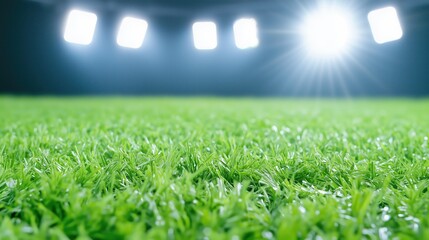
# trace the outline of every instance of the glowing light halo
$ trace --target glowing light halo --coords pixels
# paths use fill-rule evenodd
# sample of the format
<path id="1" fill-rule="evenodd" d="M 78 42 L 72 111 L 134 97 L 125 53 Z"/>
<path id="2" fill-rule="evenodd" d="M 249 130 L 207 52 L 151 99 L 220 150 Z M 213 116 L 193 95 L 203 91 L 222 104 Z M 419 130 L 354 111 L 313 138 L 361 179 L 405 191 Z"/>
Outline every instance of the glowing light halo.
<path id="1" fill-rule="evenodd" d="M 352 92 L 360 92 L 368 82 L 360 81 L 359 77 L 363 77 L 375 87 L 386 88 L 368 68 L 364 60 L 368 56 L 373 56 L 379 53 L 372 48 L 366 46 L 369 42 L 366 22 L 362 22 L 362 14 L 365 21 L 364 9 L 357 1 L 318 0 L 316 5 L 313 1 L 296 1 L 298 11 L 293 12 L 294 16 L 292 20 L 290 15 L 283 16 L 285 24 L 276 29 L 272 29 L 271 32 L 283 35 L 283 39 L 276 44 L 272 44 L 271 48 L 280 48 L 272 59 L 263 64 L 263 69 L 272 72 L 274 77 L 269 81 L 279 93 L 284 92 L 311 94 L 322 96 L 339 94 L 346 97 Z M 304 28 L 312 24 L 318 25 L 308 19 L 328 16 L 325 22 L 339 22 L 331 19 L 346 19 L 346 24 L 340 22 L 338 29 L 345 28 L 344 25 L 349 26 L 346 30 L 346 36 L 339 34 L 339 38 L 334 41 L 340 42 L 339 47 L 335 45 L 330 49 L 313 47 L 322 43 L 316 42 L 313 46 L 307 36 L 314 33 L 306 32 Z M 325 32 L 317 30 L 326 39 L 333 35 L 324 36 Z M 333 45 L 329 42 L 325 42 L 328 47 Z"/>
<path id="2" fill-rule="evenodd" d="M 97 22 L 97 15 L 91 12 L 84 11 L 75 9 L 73 9 L 68 14 L 66 26 L 64 32 L 64 40 L 71 43 L 82 45 L 88 45 L 92 42 Z"/>
<path id="3" fill-rule="evenodd" d="M 192 27 L 194 40 L 194 45 L 196 49 L 201 50 L 212 50 L 216 48 L 217 48 L 218 43 L 217 34 L 217 28 L 215 23 L 210 21 L 206 21 L 204 22 L 195 22 Z"/>
<path id="4" fill-rule="evenodd" d="M 373 36 L 375 42 L 379 44 L 383 44 L 401 39 L 403 35 L 403 31 L 396 8 L 390 6 L 374 10 L 368 13 L 368 19 Z"/>
<path id="5" fill-rule="evenodd" d="M 315 56 L 327 58 L 338 57 L 348 52 L 353 45 L 355 40 L 355 31 L 356 31 L 352 17 L 352 15 L 348 9 L 335 6 L 322 6 L 308 13 L 305 17 L 302 24 L 299 29 L 299 31 L 303 39 L 303 43 L 309 54 Z"/>
<path id="6" fill-rule="evenodd" d="M 122 47 L 129 48 L 137 49 L 141 47 L 144 41 L 145 37 L 148 27 L 148 23 L 143 19 L 131 17 L 126 17 L 122 20 L 117 36 L 117 44 Z"/>
<path id="7" fill-rule="evenodd" d="M 255 19 L 253 18 L 243 18 L 236 20 L 233 26 L 234 31 L 234 35 L 236 46 L 237 48 L 242 49 L 256 48 L 259 44 L 258 34 L 257 23 Z"/>

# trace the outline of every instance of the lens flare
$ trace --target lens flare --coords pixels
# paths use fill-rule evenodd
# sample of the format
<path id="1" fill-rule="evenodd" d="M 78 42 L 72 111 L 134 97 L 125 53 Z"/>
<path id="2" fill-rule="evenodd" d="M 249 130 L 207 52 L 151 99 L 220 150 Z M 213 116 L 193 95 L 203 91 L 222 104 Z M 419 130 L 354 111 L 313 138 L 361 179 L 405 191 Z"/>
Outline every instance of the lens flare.
<path id="1" fill-rule="evenodd" d="M 328 57 L 337 56 L 347 52 L 354 39 L 354 29 L 352 21 L 349 16 L 351 15 L 346 10 L 335 8 L 323 8 L 310 13 L 306 17 L 300 31 L 303 37 L 303 40 L 306 47 L 310 54 L 320 56 Z"/>

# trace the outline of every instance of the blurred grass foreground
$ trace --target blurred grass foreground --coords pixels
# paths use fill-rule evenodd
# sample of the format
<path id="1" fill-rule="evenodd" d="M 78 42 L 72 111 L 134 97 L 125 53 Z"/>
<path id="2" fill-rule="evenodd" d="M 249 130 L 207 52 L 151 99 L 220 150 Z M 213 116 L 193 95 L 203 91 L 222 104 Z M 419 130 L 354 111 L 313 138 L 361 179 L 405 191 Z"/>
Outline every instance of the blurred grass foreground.
<path id="1" fill-rule="evenodd" d="M 7 239 L 243 239 L 429 239 L 429 101 L 400 99 L 384 100 L 308 100 L 193 98 L 32 98 L 0 97 L 0 239 Z"/>

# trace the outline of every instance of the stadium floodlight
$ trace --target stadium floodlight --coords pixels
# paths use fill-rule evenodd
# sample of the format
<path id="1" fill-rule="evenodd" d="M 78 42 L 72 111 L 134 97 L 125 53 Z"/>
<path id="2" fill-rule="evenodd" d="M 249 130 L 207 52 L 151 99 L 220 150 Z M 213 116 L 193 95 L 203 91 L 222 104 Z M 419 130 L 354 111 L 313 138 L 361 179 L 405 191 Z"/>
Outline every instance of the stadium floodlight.
<path id="1" fill-rule="evenodd" d="M 72 43 L 84 45 L 89 45 L 92 41 L 97 21 L 97 16 L 93 13 L 84 11 L 76 10 L 71 10 L 68 16 L 65 29 L 64 36 L 65 41 Z"/>
<path id="2" fill-rule="evenodd" d="M 379 44 L 383 44 L 388 42 L 395 41 L 401 39 L 403 35 L 403 31 L 401 25 L 396 9 L 393 7 L 387 7 L 371 11 L 368 15 L 368 19 L 375 42 Z"/>
<path id="3" fill-rule="evenodd" d="M 193 31 L 194 45 L 196 49 L 203 50 L 211 50 L 216 48 L 217 46 L 217 33 L 216 24 L 212 22 L 197 22 L 193 24 Z"/>
<path id="4" fill-rule="evenodd" d="M 255 19 L 251 18 L 249 19 L 240 19 L 235 22 L 233 27 L 234 31 L 235 41 L 237 48 L 241 49 L 254 48 L 258 46 L 259 44 L 258 34 L 257 23 Z"/>
<path id="5" fill-rule="evenodd" d="M 145 20 L 136 18 L 126 17 L 122 20 L 117 37 L 117 44 L 122 47 L 138 49 L 142 46 L 148 28 L 148 24 Z"/>
<path id="6" fill-rule="evenodd" d="M 354 36 L 354 27 L 350 12 L 345 9 L 341 9 L 337 7 L 323 7 L 307 15 L 300 30 L 304 39 L 304 43 L 311 54 L 322 56 L 337 56 L 346 52 L 352 43 Z"/>

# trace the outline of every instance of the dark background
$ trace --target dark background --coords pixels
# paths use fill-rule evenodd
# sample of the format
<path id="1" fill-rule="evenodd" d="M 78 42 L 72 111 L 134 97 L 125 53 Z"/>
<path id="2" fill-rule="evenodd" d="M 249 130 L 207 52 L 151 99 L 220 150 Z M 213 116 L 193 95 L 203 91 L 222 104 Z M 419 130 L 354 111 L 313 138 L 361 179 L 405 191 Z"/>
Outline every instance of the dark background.
<path id="1" fill-rule="evenodd" d="M 267 0 L 227 0 L 199 1 L 183 0 L 141 1 L 60 1 L 47 0 L 31 1 L 7 1 L 2 0 L 0 11 L 0 94 L 15 94 L 85 95 L 90 94 L 159 95 L 215 95 L 240 96 L 429 96 L 429 2 L 424 0 L 384 1 L 343 1 L 352 4 L 358 19 L 360 40 L 350 56 L 339 60 L 324 61 L 308 58 L 299 46 L 301 42 L 294 29 L 305 12 L 315 6 L 315 1 Z M 374 7 L 393 5 L 399 12 L 405 35 L 402 40 L 378 46 L 372 38 L 366 16 Z M 71 45 L 63 40 L 63 31 L 66 15 L 72 7 L 94 12 L 99 16 L 93 43 L 88 46 Z M 145 18 L 150 24 L 143 47 L 137 50 L 124 49 L 116 45 L 116 34 L 121 18 L 128 14 Z M 235 48 L 232 28 L 233 22 L 242 15 L 257 18 L 261 45 L 257 48 L 243 51 Z M 218 48 L 213 51 L 196 51 L 193 46 L 191 27 L 195 20 L 214 20 L 218 26 Z"/>

